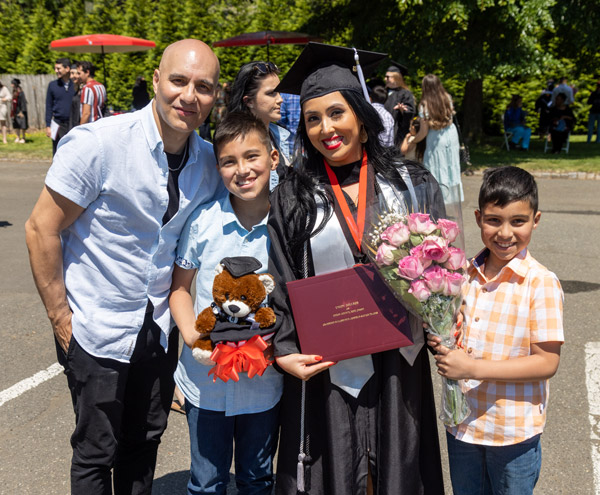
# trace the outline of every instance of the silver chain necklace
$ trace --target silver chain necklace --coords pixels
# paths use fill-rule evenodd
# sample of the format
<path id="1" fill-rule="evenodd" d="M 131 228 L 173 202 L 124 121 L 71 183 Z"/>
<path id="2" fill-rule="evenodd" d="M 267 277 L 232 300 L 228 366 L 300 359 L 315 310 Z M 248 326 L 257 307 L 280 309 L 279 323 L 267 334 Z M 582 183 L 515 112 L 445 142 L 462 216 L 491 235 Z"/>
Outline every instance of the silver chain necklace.
<path id="1" fill-rule="evenodd" d="M 183 166 L 185 162 L 188 152 L 189 141 L 186 141 L 181 160 L 179 164 L 176 168 L 171 168 L 168 163 L 168 169 L 173 172 L 179 171 Z"/>

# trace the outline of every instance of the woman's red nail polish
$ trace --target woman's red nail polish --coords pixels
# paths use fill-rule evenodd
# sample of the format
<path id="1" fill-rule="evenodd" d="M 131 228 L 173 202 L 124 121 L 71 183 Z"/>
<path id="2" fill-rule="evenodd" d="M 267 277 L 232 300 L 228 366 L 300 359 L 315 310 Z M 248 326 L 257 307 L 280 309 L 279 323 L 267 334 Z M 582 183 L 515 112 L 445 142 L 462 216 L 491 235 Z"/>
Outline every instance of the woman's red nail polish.
<path id="1" fill-rule="evenodd" d="M 321 356 L 315 356 L 315 359 L 318 361 L 320 361 L 324 358 Z"/>
<path id="2" fill-rule="evenodd" d="M 457 337 L 459 333 L 459 331 L 457 331 L 454 333 L 454 337 Z"/>

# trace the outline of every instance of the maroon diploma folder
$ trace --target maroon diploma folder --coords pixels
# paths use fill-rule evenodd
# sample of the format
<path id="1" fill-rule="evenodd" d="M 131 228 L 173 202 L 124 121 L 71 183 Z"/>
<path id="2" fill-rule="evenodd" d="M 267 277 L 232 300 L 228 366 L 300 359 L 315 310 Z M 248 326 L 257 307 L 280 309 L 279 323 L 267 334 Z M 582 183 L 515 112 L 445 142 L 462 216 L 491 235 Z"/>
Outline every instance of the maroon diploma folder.
<path id="1" fill-rule="evenodd" d="M 406 346 L 413 344 L 408 318 L 408 314 L 379 276 L 372 265 L 358 265 L 352 268 L 287 283 L 288 290 L 302 353 L 322 355 L 325 361 L 336 361 Z"/>

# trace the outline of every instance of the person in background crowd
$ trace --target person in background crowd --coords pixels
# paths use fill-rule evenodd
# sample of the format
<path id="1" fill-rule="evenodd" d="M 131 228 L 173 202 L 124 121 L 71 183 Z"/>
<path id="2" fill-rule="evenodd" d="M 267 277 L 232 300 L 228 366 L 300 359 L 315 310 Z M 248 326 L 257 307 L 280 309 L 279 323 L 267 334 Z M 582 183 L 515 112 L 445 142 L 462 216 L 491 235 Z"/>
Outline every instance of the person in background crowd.
<path id="1" fill-rule="evenodd" d="M 420 129 L 420 119 L 417 115 L 411 122 L 409 133 L 406 135 L 401 147 L 401 151 L 405 158 L 409 160 L 413 160 L 422 163 L 424 158 L 424 154 L 427 140 L 423 139 L 418 142 L 414 141 Z"/>
<path id="2" fill-rule="evenodd" d="M 210 115 L 209 115 L 204 122 L 200 125 L 198 129 L 198 133 L 202 139 L 211 142 L 212 140 L 210 120 Z"/>
<path id="3" fill-rule="evenodd" d="M 295 147 L 295 141 L 300 115 L 300 107 L 299 96 L 285 93 L 282 93 L 281 96 L 283 101 L 282 102 L 280 111 L 281 115 L 281 118 L 278 123 L 279 125 L 284 127 L 290 132 L 290 136 L 288 138 L 290 153 L 291 155 Z"/>
<path id="4" fill-rule="evenodd" d="M 215 123 L 215 131 L 227 112 L 227 106 L 229 101 L 230 85 L 226 82 L 222 82 L 224 83 L 219 83 L 215 105 L 212 112 L 212 116 L 211 120 Z"/>
<path id="5" fill-rule="evenodd" d="M 574 101 L 574 92 L 571 86 L 568 85 L 568 77 L 561 77 L 557 86 L 553 89 L 551 101 L 551 106 L 556 106 L 556 98 L 558 94 L 563 93 L 566 99 L 564 103 L 569 107 Z"/>
<path id="6" fill-rule="evenodd" d="M 95 72 L 95 67 L 89 61 L 80 61 L 78 64 L 78 76 L 81 89 L 80 124 L 84 124 L 89 122 L 93 122 L 99 119 L 103 116 L 103 110 L 106 100 L 106 91 L 105 86 L 93 79 Z"/>
<path id="7" fill-rule="evenodd" d="M 403 65 L 392 61 L 392 65 L 388 66 L 385 76 L 386 85 L 388 92 L 386 101 L 384 105 L 386 110 L 391 113 L 395 121 L 395 134 L 394 143 L 399 149 L 409 129 L 410 123 L 415 114 L 415 99 L 404 80 L 404 76 L 408 74 L 407 68 Z"/>
<path id="8" fill-rule="evenodd" d="M 505 131 L 512 133 L 511 139 L 509 143 L 511 148 L 525 151 L 529 150 L 529 146 L 531 134 L 531 128 L 527 127 L 525 122 L 526 114 L 522 108 L 523 101 L 521 95 L 513 95 L 507 109 L 504 114 L 504 125 Z M 519 142 L 521 143 L 519 147 Z"/>
<path id="9" fill-rule="evenodd" d="M 78 62 L 74 62 L 70 68 L 70 77 L 72 82 L 74 86 L 74 92 L 71 103 L 69 119 L 69 130 L 78 125 L 79 125 L 80 119 L 81 93 L 81 86 L 79 81 L 78 70 Z"/>
<path id="10" fill-rule="evenodd" d="M 272 62 L 255 61 L 242 65 L 233 83 L 227 112 L 238 111 L 253 113 L 269 130 L 272 146 L 279 152 L 279 163 L 276 170 L 271 172 L 270 188 L 273 189 L 284 175 L 291 163 L 291 157 L 288 138 L 290 132 L 275 123 L 281 119 L 280 107 L 283 100 L 279 92 L 275 90 L 279 83 L 279 68 Z"/>
<path id="11" fill-rule="evenodd" d="M 395 124 L 393 116 L 386 110 L 384 105 L 387 98 L 387 92 L 383 86 L 378 85 L 374 87 L 370 93 L 371 101 L 372 105 L 378 113 L 382 121 L 385 130 L 380 134 L 379 138 L 382 144 L 389 147 L 394 145 L 394 126 Z"/>
<path id="12" fill-rule="evenodd" d="M 26 143 L 25 132 L 28 127 L 27 101 L 24 93 L 21 87 L 21 83 L 19 79 L 15 78 L 11 81 L 12 89 L 12 102 L 11 113 L 13 129 L 15 130 L 16 136 L 15 143 Z"/>
<path id="13" fill-rule="evenodd" d="M 555 103 L 550 112 L 550 136 L 552 144 L 552 154 L 559 154 L 575 124 L 575 118 L 572 110 L 566 103 L 567 95 L 563 93 L 559 93 L 555 99 Z"/>
<path id="14" fill-rule="evenodd" d="M 436 75 L 428 74 L 422 79 L 422 97 L 419 107 L 420 129 L 415 139 L 417 143 L 426 138 L 426 146 L 423 161 L 426 168 L 430 170 L 441 186 L 446 204 L 461 202 L 464 200 L 461 178 L 459 151 L 460 146 L 457 129 L 453 121 L 454 111 L 451 97 L 446 91 L 441 81 Z"/>
<path id="15" fill-rule="evenodd" d="M 69 130 L 69 121 L 71 105 L 74 92 L 74 84 L 72 84 L 70 76 L 70 60 L 67 58 L 60 58 L 56 60 L 54 68 L 57 78 L 56 80 L 50 82 L 47 89 L 45 121 L 46 125 L 46 136 L 52 139 L 52 155 L 54 156 L 59 141 Z M 56 130 L 51 129 L 54 125 Z"/>
<path id="16" fill-rule="evenodd" d="M 600 78 L 597 83 L 594 91 L 592 91 L 587 101 L 587 102 L 591 107 L 589 113 L 588 124 L 588 128 L 587 143 L 590 143 L 592 136 L 594 132 L 594 127 L 596 124 L 596 138 L 595 143 L 600 143 Z"/>
<path id="17" fill-rule="evenodd" d="M 547 82 L 546 87 L 541 93 L 535 103 L 535 111 L 539 114 L 538 131 L 540 137 L 545 138 L 548 132 L 549 126 L 549 115 L 551 102 L 552 92 L 554 88 L 554 80 L 551 79 Z"/>
<path id="18" fill-rule="evenodd" d="M 221 194 L 224 188 L 217 170 L 211 145 L 200 139 L 194 131 L 212 110 L 220 66 L 211 48 L 199 40 L 185 39 L 167 46 L 153 78 L 154 103 L 136 111 L 76 127 L 61 140 L 45 181 L 45 186 L 26 224 L 26 237 L 33 277 L 52 325 L 58 359 L 65 369 L 75 412 L 75 430 L 72 436 L 71 494 L 113 494 L 118 495 L 151 494 L 159 441 L 166 427 L 174 389 L 174 373 L 178 357 L 178 331 L 172 331 L 168 298 L 178 238 L 188 217 L 197 206 Z"/>
<path id="19" fill-rule="evenodd" d="M 145 106 L 151 101 L 148 94 L 147 83 L 143 76 L 138 76 L 136 80 L 132 89 L 132 110 L 139 110 Z"/>
<path id="20" fill-rule="evenodd" d="M 0 80 L 0 125 L 2 134 L 3 144 L 7 144 L 7 123 L 9 115 L 9 104 L 11 101 L 11 95 L 9 90 Z"/>

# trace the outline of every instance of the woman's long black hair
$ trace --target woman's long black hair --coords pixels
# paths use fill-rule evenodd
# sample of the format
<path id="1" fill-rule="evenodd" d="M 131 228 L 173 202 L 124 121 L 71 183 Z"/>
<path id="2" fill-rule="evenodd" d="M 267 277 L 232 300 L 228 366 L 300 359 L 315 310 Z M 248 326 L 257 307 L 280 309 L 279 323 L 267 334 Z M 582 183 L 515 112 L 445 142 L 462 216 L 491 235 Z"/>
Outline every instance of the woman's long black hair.
<path id="1" fill-rule="evenodd" d="M 243 65 L 236 76 L 232 86 L 229 102 L 227 108 L 228 112 L 238 111 L 251 113 L 250 109 L 246 104 L 244 100 L 246 96 L 253 100 L 262 84 L 262 80 L 273 74 L 278 75 L 279 71 L 278 67 L 271 62 L 257 61 L 253 61 Z"/>
<path id="2" fill-rule="evenodd" d="M 318 178 L 326 176 L 322 153 L 314 148 L 308 137 L 302 113 L 299 123 L 295 146 L 295 150 L 304 150 L 304 154 L 296 154 L 293 167 L 279 186 L 279 205 L 284 222 L 288 229 L 287 237 L 290 241 L 291 254 L 295 260 L 300 259 L 304 242 L 309 238 L 323 229 L 332 212 L 333 199 L 321 189 L 317 187 Z M 378 137 L 384 129 L 380 116 L 370 103 L 366 101 L 362 94 L 351 90 L 341 90 L 340 92 L 364 126 L 368 137 L 364 147 L 370 164 L 376 172 L 387 178 L 393 179 L 399 177 L 396 167 L 401 158 L 397 149 L 383 146 Z M 316 204 L 315 195 L 319 196 L 325 206 L 324 220 L 315 230 L 316 216 Z"/>

